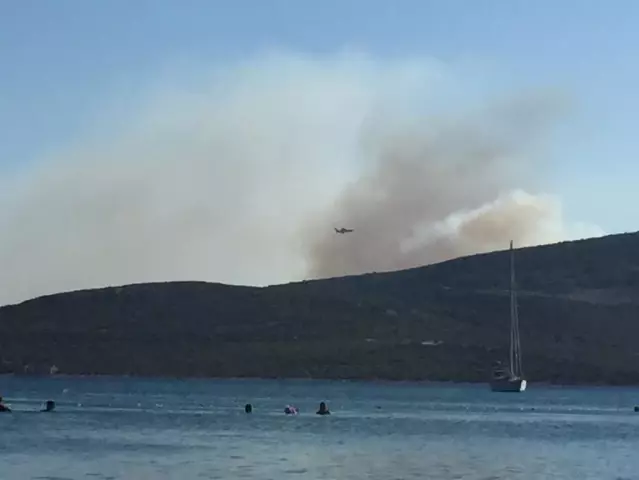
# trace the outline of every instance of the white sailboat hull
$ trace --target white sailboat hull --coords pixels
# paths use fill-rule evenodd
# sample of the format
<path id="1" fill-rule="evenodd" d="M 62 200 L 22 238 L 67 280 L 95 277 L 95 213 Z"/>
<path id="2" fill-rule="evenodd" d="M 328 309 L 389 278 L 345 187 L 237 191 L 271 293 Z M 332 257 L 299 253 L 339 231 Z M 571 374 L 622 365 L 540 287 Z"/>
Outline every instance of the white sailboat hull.
<path id="1" fill-rule="evenodd" d="M 490 385 L 493 392 L 524 392 L 527 386 L 527 382 L 525 379 L 509 378 L 505 378 L 501 379 L 495 379 L 491 381 Z"/>

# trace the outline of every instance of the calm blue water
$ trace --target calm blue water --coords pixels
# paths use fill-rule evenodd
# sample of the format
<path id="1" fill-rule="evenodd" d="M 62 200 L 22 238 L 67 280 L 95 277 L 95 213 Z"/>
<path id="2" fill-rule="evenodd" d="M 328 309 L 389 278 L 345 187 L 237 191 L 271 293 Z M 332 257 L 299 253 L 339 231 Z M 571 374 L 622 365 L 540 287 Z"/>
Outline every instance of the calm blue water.
<path id="1" fill-rule="evenodd" d="M 493 394 L 484 386 L 465 386 L 308 381 L 230 381 L 51 378 L 45 379 L 0 377 L 0 393 L 14 410 L 14 414 L 0 414 L 0 480 L 29 479 L 181 479 L 476 479 L 486 480 L 509 479 L 639 479 L 639 415 L 632 410 L 639 401 L 639 389 L 575 389 L 532 386 L 526 394 Z M 35 413 L 46 399 L 56 399 L 59 410 L 51 414 Z M 321 418 L 313 413 L 321 400 L 326 400 L 334 415 Z M 300 407 L 299 417 L 284 416 L 283 409 L 288 402 Z M 242 408 L 247 401 L 254 405 L 254 414 L 246 415 Z"/>

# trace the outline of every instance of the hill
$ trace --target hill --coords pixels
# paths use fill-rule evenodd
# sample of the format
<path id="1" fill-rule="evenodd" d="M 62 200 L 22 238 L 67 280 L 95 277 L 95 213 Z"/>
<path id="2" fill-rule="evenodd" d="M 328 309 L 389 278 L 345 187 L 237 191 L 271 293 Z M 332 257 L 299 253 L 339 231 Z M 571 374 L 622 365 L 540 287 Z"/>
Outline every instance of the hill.
<path id="1" fill-rule="evenodd" d="M 61 373 L 236 377 L 300 377 L 485 381 L 494 361 L 507 358 L 508 326 L 508 251 L 503 251 L 461 258 L 421 268 L 256 288 L 196 282 L 153 283 L 71 292 L 47 296 L 0 308 L 0 368 L 3 373 L 46 372 L 55 364 Z M 639 384 L 639 234 L 633 233 L 516 250 L 524 370 L 531 382 L 573 383 Z"/>

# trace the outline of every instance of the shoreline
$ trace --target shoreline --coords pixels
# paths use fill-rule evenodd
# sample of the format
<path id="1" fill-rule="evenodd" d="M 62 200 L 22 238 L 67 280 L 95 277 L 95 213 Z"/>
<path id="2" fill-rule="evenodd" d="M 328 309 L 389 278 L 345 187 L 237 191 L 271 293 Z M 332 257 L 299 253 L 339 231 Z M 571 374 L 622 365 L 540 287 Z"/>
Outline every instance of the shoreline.
<path id="1" fill-rule="evenodd" d="M 242 376 L 238 377 L 228 376 L 224 377 L 214 376 L 181 376 L 159 375 L 111 374 L 65 374 L 59 373 L 54 375 L 40 374 L 0 373 L 0 379 L 5 378 L 41 380 L 120 380 L 124 379 L 134 381 L 211 381 L 248 382 L 253 381 L 302 383 L 309 382 L 320 382 L 385 385 L 398 386 L 405 385 L 431 387 L 440 387 L 444 386 L 455 387 L 480 387 L 489 385 L 489 381 L 424 380 L 374 378 L 299 377 L 264 377 Z M 639 389 L 639 383 L 607 383 L 603 382 L 583 383 L 573 382 L 559 383 L 540 381 L 528 381 L 528 387 L 537 387 L 558 389 L 565 388 L 616 388 Z"/>

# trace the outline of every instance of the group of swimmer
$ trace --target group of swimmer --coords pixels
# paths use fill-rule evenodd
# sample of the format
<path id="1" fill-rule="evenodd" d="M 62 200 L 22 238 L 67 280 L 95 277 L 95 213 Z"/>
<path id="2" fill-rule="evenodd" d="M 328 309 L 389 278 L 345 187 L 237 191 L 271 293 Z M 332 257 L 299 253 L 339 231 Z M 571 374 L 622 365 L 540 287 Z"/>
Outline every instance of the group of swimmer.
<path id="1" fill-rule="evenodd" d="M 55 410 L 56 405 L 54 401 L 52 400 L 47 400 L 45 404 L 45 407 L 39 412 L 51 412 Z M 12 412 L 12 411 L 8 406 L 4 404 L 2 395 L 1 397 L 0 395 L 0 412 Z"/>
<path id="2" fill-rule="evenodd" d="M 53 400 L 47 400 L 44 407 L 40 412 L 51 412 L 55 410 L 56 405 Z M 318 411 L 315 413 L 318 415 L 330 415 L 330 412 L 325 402 L 321 402 Z M 297 415 L 299 411 L 296 406 L 288 405 L 284 408 L 284 413 L 288 415 Z M 8 406 L 4 404 L 2 396 L 0 396 L 0 412 L 10 412 L 12 411 Z M 248 414 L 252 413 L 253 409 L 253 405 L 249 403 L 245 405 L 245 412 Z"/>
<path id="3" fill-rule="evenodd" d="M 44 408 L 39 412 L 53 412 L 57 406 L 53 400 L 46 400 Z M 316 413 L 318 415 L 330 415 L 330 412 L 325 402 L 321 401 L 319 407 Z M 287 415 L 296 415 L 300 412 L 297 407 L 290 405 L 286 405 L 283 412 Z M 4 403 L 2 395 L 0 398 L 0 413 L 5 412 L 12 412 L 12 410 Z M 253 408 L 252 404 L 248 403 L 245 406 L 245 413 L 249 414 L 253 412 Z M 639 413 L 639 405 L 634 407 L 634 412 Z"/>
<path id="4" fill-rule="evenodd" d="M 283 412 L 287 415 L 297 415 L 300 411 L 294 406 L 290 405 L 286 405 Z M 330 412 L 325 402 L 321 402 L 318 411 L 315 413 L 318 415 L 330 415 Z M 253 405 L 249 403 L 245 405 L 245 413 L 250 414 L 253 410 Z"/>

